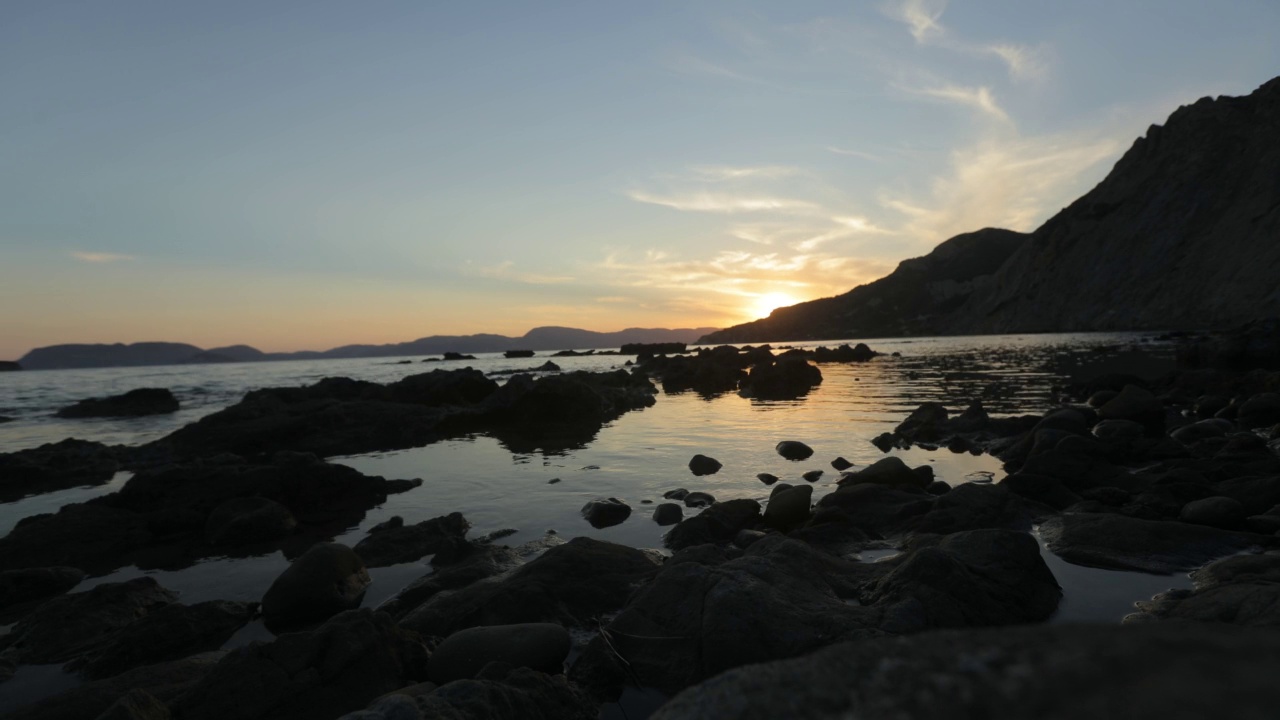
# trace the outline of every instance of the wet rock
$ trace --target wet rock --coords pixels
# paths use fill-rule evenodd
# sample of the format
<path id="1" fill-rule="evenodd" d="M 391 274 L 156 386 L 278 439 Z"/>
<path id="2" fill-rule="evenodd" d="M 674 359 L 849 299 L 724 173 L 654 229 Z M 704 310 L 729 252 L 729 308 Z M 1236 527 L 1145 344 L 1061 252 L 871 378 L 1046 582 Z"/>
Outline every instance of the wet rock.
<path id="1" fill-rule="evenodd" d="M 1201 715 L 1201 708 L 1216 707 L 1237 717 L 1267 718 L 1280 698 L 1274 677 L 1280 669 L 1272 634 L 1228 628 L 1192 628 L 1150 625 L 1130 627 L 1046 626 L 934 632 L 906 638 L 886 638 L 843 644 L 801 657 L 736 669 L 679 694 L 651 716 L 651 720 L 689 720 L 712 717 L 722 720 L 758 720 L 793 716 L 797 707 L 823 717 L 968 719 L 978 717 L 1064 719 L 1086 717 L 1156 720 Z"/>
<path id="2" fill-rule="evenodd" d="M 1220 496 L 1214 496 L 1190 502 L 1181 509 L 1180 518 L 1185 522 L 1219 528 L 1230 529 L 1240 527 L 1246 517 L 1245 508 L 1240 502 L 1232 498 Z"/>
<path id="3" fill-rule="evenodd" d="M 832 461 L 831 465 L 836 471 L 840 472 L 849 469 L 855 465 L 841 456 Z"/>
<path id="4" fill-rule="evenodd" d="M 768 536 L 766 532 L 755 530 L 745 529 L 740 531 L 733 539 L 733 546 L 744 549 L 749 547 L 756 542 Z"/>
<path id="5" fill-rule="evenodd" d="M 1249 627 L 1280 627 L 1280 554 L 1233 556 L 1213 563 L 1192 573 L 1195 589 L 1170 591 L 1157 596 L 1149 602 L 1138 603 L 1139 612 L 1126 618 L 1126 623 L 1160 620 L 1205 623 L 1224 623 Z"/>
<path id="6" fill-rule="evenodd" d="M 536 371 L 541 372 L 559 372 L 562 367 L 549 360 L 542 365 L 535 368 Z"/>
<path id="7" fill-rule="evenodd" d="M 1095 408 L 1099 408 L 1117 396 L 1119 392 L 1115 390 L 1106 389 L 1097 391 L 1089 396 L 1086 401 L 1089 406 Z"/>
<path id="8" fill-rule="evenodd" d="M 286 507 L 268 498 L 256 497 L 241 497 L 228 500 L 212 510 L 205 523 L 205 540 L 212 546 L 234 546 L 275 541 L 288 536 L 297 525 L 297 521 Z"/>
<path id="9" fill-rule="evenodd" d="M 1111 441 L 1131 440 L 1143 437 L 1147 433 L 1144 426 L 1131 420 L 1121 419 L 1112 419 L 1098 422 L 1092 429 L 1092 434 L 1100 440 Z"/>
<path id="10" fill-rule="evenodd" d="M 776 400 L 795 399 L 803 396 L 822 382 L 822 375 L 820 370 L 805 359 L 800 357 L 780 358 L 776 363 L 754 365 L 750 370 L 747 377 L 741 381 L 740 392 L 741 396 L 765 400 Z"/>
<path id="11" fill-rule="evenodd" d="M 937 442 L 946 432 L 946 424 L 950 415 L 943 405 L 931 402 L 922 404 L 895 428 L 894 434 L 913 442 Z"/>
<path id="12" fill-rule="evenodd" d="M 446 636 L 466 627 L 533 622 L 551 622 L 569 627 L 588 625 L 592 618 L 620 607 L 636 585 L 657 573 L 660 564 L 650 555 L 633 548 L 579 536 L 547 551 L 537 558 L 504 575 L 487 579 L 451 592 L 434 595 L 427 602 L 404 615 L 400 625 L 429 635 Z"/>
<path id="13" fill-rule="evenodd" d="M 788 460 L 798 461 L 807 459 L 813 455 L 813 449 L 801 441 L 782 441 L 776 445 L 775 450 L 780 456 Z"/>
<path id="14" fill-rule="evenodd" d="M 362 560 L 350 547 L 336 543 L 321 543 L 314 546 L 296 560 L 277 577 L 262 599 L 262 611 L 265 624 L 274 632 L 286 631 L 321 622 L 346 610 L 358 607 L 371 580 Z"/>
<path id="15" fill-rule="evenodd" d="M 173 603 L 158 608 L 117 631 L 103 646 L 68 666 L 89 679 L 107 678 L 137 667 L 176 660 L 199 653 L 218 649 L 238 630 L 250 621 L 258 604 L 226 601 L 208 601 L 188 606 L 180 603 Z"/>
<path id="16" fill-rule="evenodd" d="M 410 697 L 400 693 L 391 694 L 374 702 L 368 709 L 343 716 L 342 720 L 426 720 L 430 719 L 467 720 L 596 720 L 600 713 L 597 703 L 580 693 L 561 676 L 551 676 L 524 668 L 512 668 L 495 663 L 487 667 L 479 678 L 472 680 L 459 680 L 433 690 Z"/>
<path id="17" fill-rule="evenodd" d="M 589 501 L 581 510 L 582 515 L 594 528 L 603 528 L 623 523 L 630 515 L 632 510 L 630 506 L 615 497 L 606 499 Z"/>
<path id="18" fill-rule="evenodd" d="M 847 344 L 843 344 L 834 349 L 819 347 L 812 352 L 813 361 L 820 363 L 829 362 L 866 362 L 881 354 L 868 347 L 865 343 L 858 343 L 852 347 Z"/>
<path id="19" fill-rule="evenodd" d="M 806 482 L 815 483 L 823 476 L 823 470 L 812 470 L 807 472 L 803 473 L 802 477 Z"/>
<path id="20" fill-rule="evenodd" d="M 458 589 L 511 570 L 520 564 L 519 552 L 508 547 L 499 545 L 479 545 L 473 547 L 456 562 L 438 568 L 405 587 L 395 596 L 377 608 L 389 613 L 398 620 L 439 593 Z"/>
<path id="21" fill-rule="evenodd" d="M 405 525 L 401 516 L 395 516 L 371 529 L 369 535 L 356 544 L 354 551 L 367 567 L 381 567 L 415 561 L 427 555 L 435 555 L 440 564 L 452 561 L 466 550 L 465 536 L 471 526 L 461 513 L 455 512 L 411 525 Z"/>
<path id="22" fill-rule="evenodd" d="M 1280 503 L 1280 476 L 1265 475 L 1263 476 L 1237 477 L 1218 482 L 1214 487 L 1216 494 L 1235 499 L 1243 505 L 1247 515 L 1263 513 Z"/>
<path id="23" fill-rule="evenodd" d="M 1050 550 L 1069 562 L 1082 565 L 1164 574 L 1193 569 L 1209 561 L 1271 541 L 1261 536 L 1253 536 L 1184 523 L 1137 519 L 1114 514 L 1075 513 L 1049 518 L 1039 528 Z"/>
<path id="24" fill-rule="evenodd" d="M 100 443 L 73 439 L 68 439 L 57 443 L 44 444 L 36 448 L 9 453 L 0 453 L 0 502 L 8 502 L 19 499 L 27 495 L 83 485 L 94 485 L 108 482 L 121 467 L 114 449 Z"/>
<path id="25" fill-rule="evenodd" d="M 129 692 L 114 703 L 102 714 L 98 716 L 95 720 L 169 720 L 172 716 L 167 706 L 145 690 L 137 689 Z"/>
<path id="26" fill-rule="evenodd" d="M 661 526 L 673 525 L 683 520 L 683 512 L 680 505 L 673 503 L 663 503 L 658 505 L 655 509 L 652 517 L 654 522 Z"/>
<path id="27" fill-rule="evenodd" d="M 76 568 L 68 567 L 43 567 L 4 571 L 0 573 L 0 623 L 8 622 L 35 607 L 36 604 L 74 588 L 85 576 L 84 572 Z"/>
<path id="28" fill-rule="evenodd" d="M 1280 422 L 1280 394 L 1269 392 L 1255 395 L 1251 397 L 1240 406 L 1237 420 L 1241 428 L 1249 429 L 1272 426 Z"/>
<path id="29" fill-rule="evenodd" d="M 777 483 L 779 479 L 778 477 L 769 473 L 759 473 L 755 477 L 767 486 Z"/>
<path id="30" fill-rule="evenodd" d="M 115 396 L 82 400 L 71 406 L 65 407 L 57 411 L 56 416 L 64 418 L 115 417 L 133 417 L 176 412 L 179 408 L 179 402 L 167 388 L 140 388 Z"/>
<path id="31" fill-rule="evenodd" d="M 932 495 L 943 495 L 951 491 L 952 487 L 944 481 L 939 480 L 935 480 L 925 487 L 926 492 Z"/>
<path id="32" fill-rule="evenodd" d="M 1193 445 L 1205 439 L 1225 437 L 1233 428 L 1232 424 L 1228 421 L 1219 419 L 1208 419 L 1182 426 L 1170 433 L 1170 437 L 1184 445 Z"/>
<path id="33" fill-rule="evenodd" d="M 689 469 L 694 475 L 699 476 L 714 474 L 721 469 L 722 464 L 714 459 L 704 455 L 696 454 L 689 462 Z"/>
<path id="34" fill-rule="evenodd" d="M 875 437 L 871 441 L 875 446 L 883 452 L 888 452 L 896 446 L 896 438 L 893 433 L 885 432 Z"/>
<path id="35" fill-rule="evenodd" d="M 685 494 L 682 499 L 686 507 L 696 508 L 710 506 L 716 502 L 715 497 L 709 493 L 698 491 Z"/>
<path id="36" fill-rule="evenodd" d="M 103 572 L 123 565 L 130 553 L 147 544 L 153 538 L 146 518 L 131 511 L 89 503 L 65 505 L 56 513 L 31 516 L 20 521 L 8 535 L 0 539 L 0 569 L 29 568 L 65 564 L 90 572 Z"/>
<path id="37" fill-rule="evenodd" d="M 871 535 L 887 536 L 907 531 L 919 522 L 919 518 L 932 509 L 937 499 L 913 485 L 896 486 L 873 483 L 862 483 L 842 487 L 819 499 L 812 523 L 838 523 L 851 526 Z"/>
<path id="38" fill-rule="evenodd" d="M 1020 472 L 1006 476 L 999 484 L 1014 493 L 1034 501 L 1045 504 L 1058 510 L 1062 510 L 1080 501 L 1080 496 L 1068 489 L 1056 478 Z"/>
<path id="39" fill-rule="evenodd" d="M 1145 425 L 1163 421 L 1163 403 L 1147 390 L 1136 385 L 1126 385 L 1117 396 L 1098 409 L 1098 416 L 1104 420 L 1113 419 L 1130 420 Z"/>
<path id="40" fill-rule="evenodd" d="M 766 525 L 783 531 L 787 531 L 800 526 L 810 518 L 813 490 L 812 486 L 805 485 L 791 488 L 772 496 L 763 514 L 763 520 Z"/>
<path id="41" fill-rule="evenodd" d="M 440 643 L 431 656 L 428 675 L 431 681 L 442 685 L 457 680 L 475 678 L 484 666 L 492 662 L 504 663 L 513 667 L 522 667 L 553 675 L 562 673 L 564 661 L 570 649 L 571 641 L 569 634 L 562 626 L 548 623 L 526 623 L 520 624 L 476 627 L 464 629 L 454 633 Z"/>
<path id="42" fill-rule="evenodd" d="M 688 489 L 680 488 L 668 491 L 663 494 L 664 499 L 683 500 L 689 493 Z"/>
<path id="43" fill-rule="evenodd" d="M 902 487 L 924 488 L 929 482 L 923 482 L 921 477 L 896 456 L 891 456 L 882 459 L 864 469 L 850 473 L 843 473 L 838 483 L 843 486 L 848 486 L 869 483 Z"/>
<path id="44" fill-rule="evenodd" d="M 170 703 L 208 673 L 226 653 L 219 651 L 196 655 L 176 661 L 137 668 L 108 679 L 90 682 L 9 713 L 5 720 L 80 720 L 97 717 L 110 709 L 112 705 L 132 692 L 144 691 L 163 703 Z"/>
<path id="45" fill-rule="evenodd" d="M 779 494 L 796 486 L 787 483 L 777 483 L 772 488 L 770 492 L 770 500 Z"/>
<path id="46" fill-rule="evenodd" d="M 664 545 L 671 550 L 678 550 L 695 545 L 708 543 L 725 544 L 731 542 L 738 532 L 759 522 L 761 518 L 761 510 L 758 501 L 747 499 L 736 499 L 730 501 L 714 503 L 698 515 L 685 519 L 670 530 L 664 537 Z"/>
<path id="47" fill-rule="evenodd" d="M 330 718 L 365 707 L 372 699 L 426 677 L 427 650 L 417 636 L 398 627 L 388 614 L 367 610 L 351 610 L 336 616 L 315 630 L 284 635 L 267 644 L 255 643 L 226 655 L 211 671 L 172 704 L 175 714 L 184 720 L 221 720 L 232 717 L 250 720 L 269 718 L 276 720 Z"/>
<path id="48" fill-rule="evenodd" d="M 175 601 L 176 594 L 160 586 L 153 578 L 145 576 L 123 582 L 102 584 L 83 592 L 59 596 L 47 601 L 14 626 L 8 635 L 2 637 L 6 655 L 22 664 L 43 664 L 64 662 L 97 649 L 110 640 L 115 632 Z"/>

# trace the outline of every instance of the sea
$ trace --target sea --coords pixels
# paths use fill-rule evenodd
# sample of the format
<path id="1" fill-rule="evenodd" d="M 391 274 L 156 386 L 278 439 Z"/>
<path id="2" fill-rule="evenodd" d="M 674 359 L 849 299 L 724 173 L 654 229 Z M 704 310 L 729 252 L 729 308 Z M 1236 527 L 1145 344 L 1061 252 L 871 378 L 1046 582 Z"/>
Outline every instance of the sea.
<path id="1" fill-rule="evenodd" d="M 418 448 L 330 458 L 368 475 L 423 479 L 421 487 L 390 497 L 334 539 L 353 546 L 375 525 L 397 515 L 410 524 L 459 510 L 472 525 L 471 537 L 511 530 L 501 542 L 514 545 L 555 534 L 564 539 L 587 536 L 643 548 L 661 549 L 664 529 L 651 520 L 652 509 L 673 488 L 710 492 L 718 499 L 754 498 L 765 504 L 770 490 L 756 476 L 767 472 L 795 485 L 808 470 L 824 471 L 814 486 L 815 499 L 835 489 L 839 474 L 829 463 L 840 456 L 860 468 L 886 456 L 870 440 L 892 429 L 924 401 L 940 402 L 956 413 L 978 399 L 992 416 L 1039 414 L 1062 402 L 1064 385 L 1100 372 L 1157 373 L 1172 366 L 1172 345 L 1160 336 L 1137 333 L 1087 333 L 861 340 L 882 355 L 866 363 L 822 363 L 823 382 L 803 398 L 781 401 L 749 400 L 736 394 L 658 393 L 654 406 L 627 413 L 604 426 L 583 448 L 555 452 L 519 452 L 482 433 L 457 437 Z M 12 452 L 71 437 L 111 444 L 143 444 L 236 403 L 251 389 L 308 385 L 326 377 L 339 376 L 384 383 L 435 369 L 474 367 L 502 382 L 514 371 L 531 370 L 552 359 L 563 370 L 605 371 L 628 366 L 629 356 L 606 354 L 552 358 L 548 351 L 531 358 L 508 359 L 499 354 L 478 354 L 474 360 L 428 361 L 421 357 L 318 360 L 35 371 L 0 373 L 0 415 L 15 419 L 0 425 L 0 452 Z M 188 604 L 213 599 L 257 601 L 288 562 L 281 552 L 249 557 L 214 557 L 182 569 L 123 568 L 104 576 L 86 578 L 75 591 L 149 574 Z M 1055 622 L 1119 622 L 1139 602 L 1167 589 L 1191 586 L 1186 576 L 1158 576 L 1071 566 L 1044 549 L 1044 557 L 1065 591 Z M 85 398 L 112 395 L 143 387 L 167 387 L 178 397 L 182 409 L 173 414 L 129 419 L 60 419 L 55 410 Z M 999 482 L 1004 475 L 999 459 L 986 455 L 914 448 L 890 451 L 911 466 L 931 465 L 937 478 L 950 484 Z M 33 495 L 0 505 L 0 536 L 23 518 L 118 490 L 131 475 L 120 471 L 109 483 Z M 13 679 L 0 685 L 0 713 L 74 686 L 80 681 L 57 666 L 21 666 Z M 374 608 L 432 569 L 426 561 L 370 570 L 373 581 L 363 605 Z M 612 527 L 595 529 L 580 516 L 583 505 L 598 498 L 618 498 L 633 507 L 629 520 Z M 782 440 L 801 440 L 816 451 L 806 462 L 785 461 L 774 449 Z M 714 475 L 694 477 L 687 464 L 695 453 L 717 458 L 724 466 Z M 228 648 L 273 637 L 256 621 L 227 641 Z M 775 350 L 854 341 L 775 344 Z M 883 560 L 878 552 L 863 561 Z M 635 702 L 626 715 L 637 717 Z"/>

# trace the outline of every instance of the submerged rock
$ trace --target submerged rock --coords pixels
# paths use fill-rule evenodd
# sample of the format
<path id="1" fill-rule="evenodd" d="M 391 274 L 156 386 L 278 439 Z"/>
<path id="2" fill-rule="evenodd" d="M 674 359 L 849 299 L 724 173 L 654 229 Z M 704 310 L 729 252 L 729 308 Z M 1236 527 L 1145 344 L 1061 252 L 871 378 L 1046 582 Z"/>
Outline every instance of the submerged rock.
<path id="1" fill-rule="evenodd" d="M 812 456 L 814 451 L 807 444 L 797 441 L 782 441 L 777 444 L 775 448 L 777 454 L 788 460 L 796 461 L 805 460 Z"/>
<path id="2" fill-rule="evenodd" d="M 822 372 L 802 357 L 780 358 L 776 363 L 756 364 L 741 382 L 740 391 L 741 396 L 765 400 L 783 400 L 801 398 L 822 382 Z"/>
<path id="3" fill-rule="evenodd" d="M 383 567 L 396 564 L 412 562 L 430 554 L 436 556 L 437 561 L 447 562 L 466 551 L 465 536 L 471 526 L 461 513 L 456 512 L 411 525 L 405 525 L 401 516 L 395 516 L 371 529 L 368 535 L 353 547 L 355 552 L 367 567 Z"/>
<path id="4" fill-rule="evenodd" d="M 115 396 L 82 400 L 71 406 L 65 407 L 57 411 L 57 416 L 64 418 L 114 417 L 133 417 L 176 412 L 179 408 L 179 403 L 170 390 L 163 388 L 140 388 Z"/>

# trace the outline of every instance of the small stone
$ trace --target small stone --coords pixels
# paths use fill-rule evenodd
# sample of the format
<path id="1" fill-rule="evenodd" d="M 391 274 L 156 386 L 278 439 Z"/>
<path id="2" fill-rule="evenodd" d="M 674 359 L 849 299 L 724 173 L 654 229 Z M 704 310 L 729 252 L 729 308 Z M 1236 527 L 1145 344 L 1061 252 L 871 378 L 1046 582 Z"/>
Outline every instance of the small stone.
<path id="1" fill-rule="evenodd" d="M 547 484 L 555 484 L 561 482 L 561 478 L 553 478 L 549 480 Z"/>
<path id="2" fill-rule="evenodd" d="M 814 470 L 803 473 L 802 477 L 803 479 L 811 483 L 816 482 L 820 479 L 823 474 L 823 470 Z"/>
<path id="3" fill-rule="evenodd" d="M 772 485 L 778 482 L 779 478 L 776 476 L 769 473 L 759 473 L 756 477 L 763 483 L 766 485 Z"/>
<path id="4" fill-rule="evenodd" d="M 713 505 L 716 501 L 715 497 L 708 493 L 696 491 L 684 496 L 683 501 L 687 507 L 703 507 Z"/>
<path id="5" fill-rule="evenodd" d="M 694 475 L 699 476 L 714 474 L 722 468 L 722 464 L 718 461 L 705 455 L 697 454 L 689 461 L 688 467 Z"/>
<path id="6" fill-rule="evenodd" d="M 664 503 L 656 506 L 652 517 L 654 522 L 661 526 L 673 525 L 683 520 L 683 511 L 680 505 L 673 503 Z"/>
<path id="7" fill-rule="evenodd" d="M 785 531 L 797 527 L 807 521 L 810 515 L 812 501 L 813 487 L 809 485 L 804 485 L 791 488 L 772 496 L 763 514 L 765 523 L 772 527 Z"/>
<path id="8" fill-rule="evenodd" d="M 777 444 L 775 448 L 776 452 L 781 456 L 786 459 L 794 461 L 799 461 L 807 459 L 812 456 L 814 451 L 809 446 L 802 442 L 796 441 L 782 441 Z"/>
<path id="9" fill-rule="evenodd" d="M 831 466 L 837 471 L 844 471 L 855 465 L 841 456 L 831 462 Z"/>
<path id="10" fill-rule="evenodd" d="M 689 493 L 688 489 L 681 488 L 677 488 L 664 493 L 663 497 L 666 499 L 683 500 Z"/>
<path id="11" fill-rule="evenodd" d="M 617 525 L 625 521 L 631 515 L 631 507 L 624 502 L 615 498 L 589 501 L 581 510 L 581 515 L 596 529 Z"/>
<path id="12" fill-rule="evenodd" d="M 1232 498 L 1221 496 L 1215 496 L 1187 503 L 1180 512 L 1180 519 L 1188 523 L 1226 529 L 1235 528 L 1243 523 L 1246 516 L 1245 508 L 1240 502 Z"/>

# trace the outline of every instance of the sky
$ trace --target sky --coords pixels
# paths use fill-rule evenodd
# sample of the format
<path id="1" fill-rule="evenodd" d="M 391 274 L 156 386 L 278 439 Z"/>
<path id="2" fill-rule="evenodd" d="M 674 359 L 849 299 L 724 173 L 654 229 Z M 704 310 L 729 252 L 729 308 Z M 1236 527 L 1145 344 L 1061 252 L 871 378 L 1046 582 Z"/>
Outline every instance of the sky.
<path id="1" fill-rule="evenodd" d="M 1004 0 L 527 2 L 133 1 L 5 0 L 0 12 L 0 359 L 53 343 L 165 340 L 211 347 L 242 342 L 271 352 L 402 341 L 433 334 L 522 333 L 540 324 L 591 328 L 726 326 L 759 317 L 775 305 L 837 294 L 877 278 L 955 234 L 993 226 L 1029 231 L 1098 182 L 1138 135 L 1200 96 L 1244 95 L 1280 72 L 1280 4 L 1272 0 L 1078 0 L 1072 3 Z"/>

